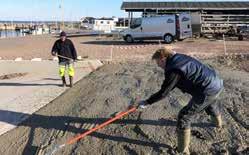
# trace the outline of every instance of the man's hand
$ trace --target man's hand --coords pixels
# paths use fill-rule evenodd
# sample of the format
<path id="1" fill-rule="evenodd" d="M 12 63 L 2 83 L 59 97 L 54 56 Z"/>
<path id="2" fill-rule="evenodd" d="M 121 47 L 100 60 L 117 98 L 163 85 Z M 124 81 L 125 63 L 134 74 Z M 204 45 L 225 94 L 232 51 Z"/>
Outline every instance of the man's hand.
<path id="1" fill-rule="evenodd" d="M 139 101 L 137 105 L 137 108 L 140 109 L 145 109 L 147 104 L 147 102 L 143 100 L 141 101 Z"/>
<path id="2" fill-rule="evenodd" d="M 141 100 L 141 101 L 138 102 L 129 106 L 129 108 L 136 107 L 138 109 L 145 109 L 147 104 L 146 101 Z"/>
<path id="3" fill-rule="evenodd" d="M 52 52 L 52 56 L 56 56 L 56 52 Z"/>
<path id="4" fill-rule="evenodd" d="M 69 59 L 69 62 L 72 63 L 72 64 L 77 62 L 77 60 L 75 59 Z"/>

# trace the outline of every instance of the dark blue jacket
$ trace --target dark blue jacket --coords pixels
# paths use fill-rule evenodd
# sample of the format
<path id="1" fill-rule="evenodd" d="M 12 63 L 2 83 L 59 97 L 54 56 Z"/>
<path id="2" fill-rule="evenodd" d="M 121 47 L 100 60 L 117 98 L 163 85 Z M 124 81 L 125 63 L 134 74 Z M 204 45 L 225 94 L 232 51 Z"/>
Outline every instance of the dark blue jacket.
<path id="1" fill-rule="evenodd" d="M 60 38 L 59 40 L 57 40 L 54 44 L 52 48 L 52 51 L 50 52 L 54 52 L 62 56 L 70 58 L 74 60 L 78 59 L 77 58 L 77 53 L 75 48 L 74 45 L 71 40 L 67 39 L 63 42 Z M 59 62 L 66 62 L 70 60 L 64 58 L 58 57 L 59 58 Z"/>
<path id="2" fill-rule="evenodd" d="M 175 55 L 167 60 L 166 64 L 165 73 L 165 77 L 170 75 L 173 72 L 179 73 L 181 77 L 179 81 L 177 82 L 176 87 L 183 91 L 188 93 L 192 95 L 201 94 L 209 95 L 213 95 L 219 92 L 223 87 L 223 80 L 220 79 L 217 74 L 213 68 L 207 65 L 205 65 L 197 60 L 189 56 L 182 54 L 175 54 Z"/>

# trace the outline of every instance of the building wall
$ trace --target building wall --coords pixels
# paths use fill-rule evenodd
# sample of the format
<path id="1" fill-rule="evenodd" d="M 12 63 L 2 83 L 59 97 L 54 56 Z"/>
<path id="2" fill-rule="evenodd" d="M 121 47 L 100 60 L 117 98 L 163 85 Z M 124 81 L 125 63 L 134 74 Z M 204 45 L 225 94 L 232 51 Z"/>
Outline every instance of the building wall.
<path id="1" fill-rule="evenodd" d="M 103 31 L 107 33 L 108 33 L 115 29 L 115 24 L 114 20 L 95 20 L 94 28 L 93 29 L 97 31 Z"/>
<path id="2" fill-rule="evenodd" d="M 211 33 L 225 33 L 230 29 L 228 28 L 232 27 L 236 29 L 239 27 L 244 26 L 249 26 L 249 9 L 242 9 L 240 10 L 231 8 L 227 10 L 221 8 L 217 8 L 213 10 L 200 8 L 197 10 L 193 10 L 189 8 L 173 9 L 168 9 L 158 8 L 158 9 L 151 7 L 152 8 L 147 7 L 143 9 L 142 8 L 138 9 L 133 9 L 125 10 L 129 13 L 136 12 L 141 12 L 143 17 L 144 16 L 152 16 L 170 14 L 174 14 L 183 12 L 187 12 L 191 14 L 192 20 L 192 26 L 193 34 L 197 34 L 198 35 L 202 33 L 202 34 Z"/>

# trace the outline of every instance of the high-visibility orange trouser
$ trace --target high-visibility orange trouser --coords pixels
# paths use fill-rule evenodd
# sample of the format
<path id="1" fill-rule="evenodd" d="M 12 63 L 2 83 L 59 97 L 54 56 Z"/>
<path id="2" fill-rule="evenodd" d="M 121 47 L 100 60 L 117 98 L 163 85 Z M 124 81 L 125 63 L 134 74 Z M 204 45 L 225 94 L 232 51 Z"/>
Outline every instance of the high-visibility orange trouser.
<path id="1" fill-rule="evenodd" d="M 65 73 L 68 72 L 68 75 L 72 77 L 75 75 L 75 71 L 73 65 L 73 63 L 67 62 L 60 62 L 59 65 L 59 74 L 61 77 L 65 76 Z"/>

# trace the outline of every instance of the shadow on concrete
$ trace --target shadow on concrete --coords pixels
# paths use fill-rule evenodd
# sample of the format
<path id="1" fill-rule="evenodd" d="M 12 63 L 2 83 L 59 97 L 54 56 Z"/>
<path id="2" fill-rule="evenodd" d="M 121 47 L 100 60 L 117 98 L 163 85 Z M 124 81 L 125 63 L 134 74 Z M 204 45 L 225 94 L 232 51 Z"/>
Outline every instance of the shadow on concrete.
<path id="1" fill-rule="evenodd" d="M 43 78 L 42 80 L 57 81 L 62 80 L 58 78 Z"/>
<path id="2" fill-rule="evenodd" d="M 22 86 L 20 87 L 26 86 L 30 86 L 28 87 L 33 86 L 61 86 L 61 84 L 45 84 L 47 83 L 43 84 L 29 83 L 0 83 L 0 86 Z"/>
<path id="3" fill-rule="evenodd" d="M 32 146 L 35 136 L 35 128 L 42 128 L 46 130 L 51 130 L 51 129 L 74 133 L 77 134 L 82 133 L 86 131 L 85 129 L 79 128 L 71 125 L 77 123 L 83 124 L 87 123 L 96 124 L 100 124 L 108 120 L 110 118 L 82 118 L 78 117 L 58 116 L 47 116 L 43 115 L 33 114 L 32 115 L 18 112 L 2 110 L 0 110 L 0 122 L 4 122 L 18 126 L 30 127 L 29 138 L 23 151 L 23 154 L 35 154 L 39 146 Z M 173 149 L 172 147 L 166 144 L 159 143 L 150 141 L 145 141 L 118 136 L 109 135 L 95 132 L 91 134 L 91 136 L 99 138 L 118 142 L 122 142 L 156 148 L 164 147 L 163 148 Z M 166 119 L 156 120 L 143 120 L 123 119 L 115 122 L 112 124 L 120 124 L 125 125 L 134 124 L 139 125 L 143 124 L 143 125 L 166 126 L 176 126 L 176 121 Z M 199 127 L 203 127 L 202 128 L 210 126 L 208 123 L 196 123 L 191 126 Z M 16 120 L 26 120 L 20 123 Z"/>

